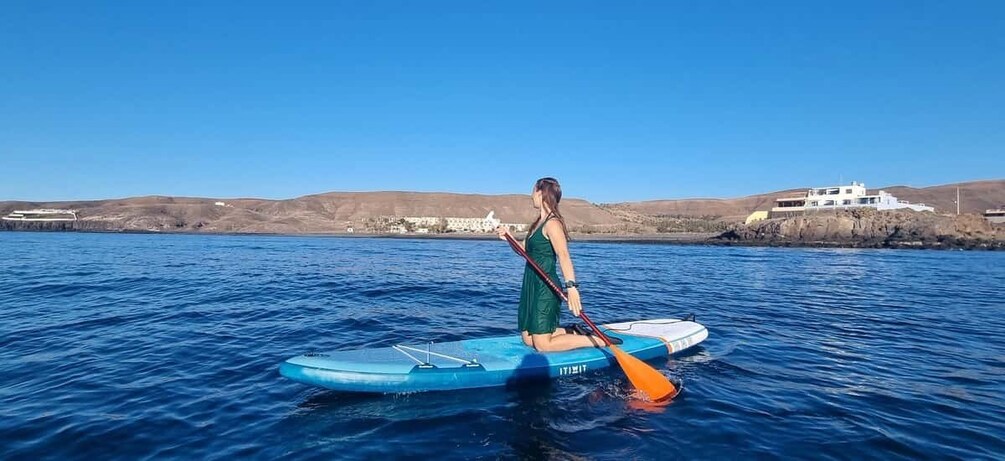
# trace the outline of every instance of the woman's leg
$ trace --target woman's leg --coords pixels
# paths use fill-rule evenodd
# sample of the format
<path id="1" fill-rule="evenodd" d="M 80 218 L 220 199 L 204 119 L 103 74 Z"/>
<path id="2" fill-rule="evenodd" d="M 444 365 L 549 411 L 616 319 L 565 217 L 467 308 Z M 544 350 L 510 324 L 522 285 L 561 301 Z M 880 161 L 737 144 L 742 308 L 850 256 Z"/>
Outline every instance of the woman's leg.
<path id="1" fill-rule="evenodd" d="M 599 347 L 603 344 L 591 336 L 564 334 L 555 336 L 547 333 L 545 334 L 536 334 L 530 335 L 533 342 L 533 347 L 540 352 L 550 352 L 571 350 L 580 348 L 591 347 Z"/>
<path id="2" fill-rule="evenodd" d="M 526 345 L 533 348 L 534 344 L 531 335 L 526 331 L 521 331 L 521 336 L 524 343 Z"/>

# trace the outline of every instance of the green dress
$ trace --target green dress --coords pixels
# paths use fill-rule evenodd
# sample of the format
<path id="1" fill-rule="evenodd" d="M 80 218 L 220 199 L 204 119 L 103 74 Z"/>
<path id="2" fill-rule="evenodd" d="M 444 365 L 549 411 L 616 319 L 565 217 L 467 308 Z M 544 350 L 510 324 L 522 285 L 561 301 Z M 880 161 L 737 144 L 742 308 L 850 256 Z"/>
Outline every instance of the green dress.
<path id="1" fill-rule="evenodd" d="M 520 331 L 526 331 L 530 334 L 551 334 L 559 327 L 559 317 L 562 300 L 548 286 L 533 269 L 528 262 L 525 268 L 518 313 L 518 325 Z M 528 254 L 549 276 L 557 286 L 561 286 L 559 280 L 556 269 L 556 254 L 550 242 L 543 234 L 543 229 L 550 216 L 527 238 L 525 248 Z"/>

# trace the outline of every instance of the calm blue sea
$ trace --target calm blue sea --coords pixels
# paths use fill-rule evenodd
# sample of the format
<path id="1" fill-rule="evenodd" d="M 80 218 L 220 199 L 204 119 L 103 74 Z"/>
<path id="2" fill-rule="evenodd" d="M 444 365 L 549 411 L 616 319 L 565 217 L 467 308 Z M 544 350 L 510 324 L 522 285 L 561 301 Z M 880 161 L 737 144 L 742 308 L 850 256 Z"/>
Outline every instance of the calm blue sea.
<path id="1" fill-rule="evenodd" d="M 311 350 L 342 349 L 513 334 L 523 264 L 504 242 L 309 237 L 0 233 L 0 459 L 371 459 L 382 457 L 453 459 L 540 458 L 566 459 L 769 458 L 859 459 L 1002 459 L 1005 447 L 1005 253 L 935 251 L 743 248 L 574 242 L 572 248 L 586 308 L 598 322 L 695 314 L 710 330 L 710 338 L 698 349 L 655 365 L 685 384 L 682 395 L 659 413 L 632 406 L 623 374 L 601 371 L 528 388 L 379 396 L 340 394 L 281 379 L 276 368 L 283 359 Z"/>

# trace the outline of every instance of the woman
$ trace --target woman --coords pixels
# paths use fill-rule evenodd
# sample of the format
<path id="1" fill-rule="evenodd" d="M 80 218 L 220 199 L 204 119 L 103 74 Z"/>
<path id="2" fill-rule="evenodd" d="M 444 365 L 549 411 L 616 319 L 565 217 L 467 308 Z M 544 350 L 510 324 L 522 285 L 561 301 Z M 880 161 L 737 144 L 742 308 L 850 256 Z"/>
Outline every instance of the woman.
<path id="1" fill-rule="evenodd" d="M 561 286 L 556 270 L 556 257 L 566 281 L 567 296 L 571 312 L 578 317 L 582 308 L 573 266 L 568 249 L 568 233 L 558 205 L 562 194 L 558 181 L 551 177 L 539 179 L 535 184 L 531 194 L 534 207 L 539 210 L 539 215 L 530 228 L 527 238 L 520 243 L 530 256 L 549 276 L 557 286 Z M 524 343 L 540 351 L 561 351 L 601 345 L 601 341 L 594 337 L 567 331 L 559 326 L 561 300 L 528 264 L 525 269 L 518 314 L 518 323 Z M 507 235 L 512 236 L 507 228 L 501 226 L 496 230 L 500 238 L 505 240 Z"/>

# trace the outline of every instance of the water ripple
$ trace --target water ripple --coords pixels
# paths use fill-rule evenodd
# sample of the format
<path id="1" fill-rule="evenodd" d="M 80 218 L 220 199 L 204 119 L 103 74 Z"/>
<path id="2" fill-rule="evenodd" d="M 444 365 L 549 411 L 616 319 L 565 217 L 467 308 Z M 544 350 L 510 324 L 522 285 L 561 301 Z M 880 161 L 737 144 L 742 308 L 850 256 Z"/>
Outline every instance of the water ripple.
<path id="1" fill-rule="evenodd" d="M 820 249 L 727 248 L 573 242 L 572 248 L 587 310 L 599 321 L 696 314 L 712 333 L 705 345 L 656 365 L 684 385 L 684 394 L 659 412 L 633 407 L 624 375 L 599 371 L 536 387 L 365 397 L 310 388 L 279 378 L 275 367 L 284 358 L 311 350 L 384 346 L 513 333 L 523 264 L 500 242 L 309 238 L 240 236 L 45 234 L 2 233 L 0 249 L 10 256 L 0 268 L 0 438 L 4 458 L 230 459 L 235 458 L 372 459 L 376 457 L 619 459 L 728 458 L 916 459 L 921 458 L 996 459 L 1004 452 L 1005 325 L 1000 294 L 1005 282 L 1005 255 L 992 253 Z"/>

